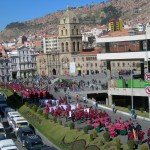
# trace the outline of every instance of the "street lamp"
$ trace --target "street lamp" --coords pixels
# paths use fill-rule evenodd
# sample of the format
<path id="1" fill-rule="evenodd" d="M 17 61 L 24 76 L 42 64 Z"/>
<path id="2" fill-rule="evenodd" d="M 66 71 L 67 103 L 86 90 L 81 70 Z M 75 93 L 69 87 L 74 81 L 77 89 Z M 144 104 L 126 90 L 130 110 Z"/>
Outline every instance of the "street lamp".
<path id="1" fill-rule="evenodd" d="M 132 62 L 130 62 L 130 69 L 131 73 L 130 71 L 131 79 L 131 107 L 133 111 L 134 108 L 133 95 L 133 76 L 132 71 L 133 69 Z"/>

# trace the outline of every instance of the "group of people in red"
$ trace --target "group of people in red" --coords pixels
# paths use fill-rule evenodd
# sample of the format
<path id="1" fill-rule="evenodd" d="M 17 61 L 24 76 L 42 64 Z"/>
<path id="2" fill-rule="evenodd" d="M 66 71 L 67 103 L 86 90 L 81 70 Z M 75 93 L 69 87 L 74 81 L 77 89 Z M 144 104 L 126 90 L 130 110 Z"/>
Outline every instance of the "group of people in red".
<path id="1" fill-rule="evenodd" d="M 142 129 L 141 125 L 137 123 L 135 126 L 134 123 L 132 119 L 130 119 L 125 121 L 124 122 L 122 118 L 117 119 L 114 123 L 112 122 L 110 117 L 107 112 L 93 108 L 94 107 L 88 107 L 84 105 L 77 103 L 75 109 L 72 110 L 70 104 L 68 104 L 66 99 L 61 98 L 58 100 L 58 104 L 54 110 L 53 108 L 50 112 L 49 110 L 50 107 L 48 106 L 52 106 L 52 103 L 50 99 L 49 102 L 45 107 L 45 113 L 49 113 L 49 111 L 53 116 L 57 117 L 61 116 L 66 118 L 66 122 L 68 119 L 68 118 L 72 119 L 73 123 L 75 121 L 79 121 L 83 120 L 87 125 L 92 126 L 95 128 L 101 128 L 102 130 L 106 129 L 105 130 L 109 131 L 111 137 L 115 137 L 119 135 L 127 135 L 129 140 L 133 139 L 134 140 L 138 141 L 139 145 L 140 144 L 144 141 L 144 137 L 145 133 Z M 149 145 L 150 143 L 150 128 L 147 133 L 148 138 L 147 141 Z M 61 105 L 66 105 L 66 108 L 65 108 Z"/>
<path id="2" fill-rule="evenodd" d="M 21 94 L 23 98 L 29 99 L 29 98 L 31 99 L 38 98 L 42 99 L 44 97 L 51 98 L 52 96 L 50 93 L 45 90 L 40 90 L 37 88 L 31 88 L 27 87 L 20 83 L 9 83 L 8 82 L 7 87 L 15 92 L 19 93 Z"/>

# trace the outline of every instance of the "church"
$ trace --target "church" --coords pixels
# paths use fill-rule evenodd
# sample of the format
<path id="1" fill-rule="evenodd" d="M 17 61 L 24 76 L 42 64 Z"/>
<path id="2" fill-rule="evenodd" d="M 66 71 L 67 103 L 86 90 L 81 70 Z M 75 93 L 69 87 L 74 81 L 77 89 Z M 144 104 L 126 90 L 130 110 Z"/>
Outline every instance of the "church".
<path id="1" fill-rule="evenodd" d="M 59 26 L 58 45 L 59 48 L 48 53 L 43 53 L 38 55 L 37 58 L 37 70 L 38 74 L 42 76 L 61 75 L 77 75 L 90 74 L 94 74 L 99 72 L 106 67 L 104 62 L 101 62 L 97 60 L 97 54 L 100 53 L 96 50 L 90 51 L 83 51 L 82 46 L 82 37 L 80 27 L 80 23 L 78 17 L 68 8 L 61 18 L 60 21 Z"/>

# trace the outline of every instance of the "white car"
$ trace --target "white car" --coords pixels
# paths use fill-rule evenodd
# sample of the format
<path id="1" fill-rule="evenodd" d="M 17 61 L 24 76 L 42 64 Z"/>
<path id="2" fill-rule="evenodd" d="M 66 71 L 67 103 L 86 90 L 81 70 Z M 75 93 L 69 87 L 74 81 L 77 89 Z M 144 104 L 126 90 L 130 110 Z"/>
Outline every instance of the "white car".
<path id="1" fill-rule="evenodd" d="M 7 116 L 7 120 L 9 125 L 12 126 L 12 120 L 17 117 L 21 117 L 21 116 L 18 111 L 13 111 L 15 112 L 8 112 Z"/>
<path id="2" fill-rule="evenodd" d="M 17 118 L 13 118 L 12 123 L 12 127 L 14 132 L 17 133 L 17 132 L 19 128 L 19 127 L 24 126 L 28 126 L 29 124 L 27 120 L 26 121 L 24 117 L 15 117 Z"/>
<path id="3" fill-rule="evenodd" d="M 2 123 L 0 123 L 0 134 L 4 135 L 6 138 L 6 133 L 4 127 Z"/>
<path id="4" fill-rule="evenodd" d="M 0 150 L 19 150 L 16 146 L 12 139 L 8 139 L 0 141 Z"/>

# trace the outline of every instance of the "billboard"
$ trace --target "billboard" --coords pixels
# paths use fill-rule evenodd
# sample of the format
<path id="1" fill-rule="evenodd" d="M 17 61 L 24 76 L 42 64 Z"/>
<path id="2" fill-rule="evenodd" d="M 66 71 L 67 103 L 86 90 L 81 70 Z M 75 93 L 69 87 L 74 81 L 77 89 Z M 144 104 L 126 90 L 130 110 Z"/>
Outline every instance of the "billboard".
<path id="1" fill-rule="evenodd" d="M 75 62 L 70 62 L 70 74 L 75 74 L 76 69 Z"/>

